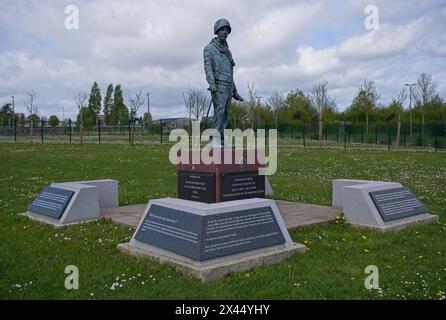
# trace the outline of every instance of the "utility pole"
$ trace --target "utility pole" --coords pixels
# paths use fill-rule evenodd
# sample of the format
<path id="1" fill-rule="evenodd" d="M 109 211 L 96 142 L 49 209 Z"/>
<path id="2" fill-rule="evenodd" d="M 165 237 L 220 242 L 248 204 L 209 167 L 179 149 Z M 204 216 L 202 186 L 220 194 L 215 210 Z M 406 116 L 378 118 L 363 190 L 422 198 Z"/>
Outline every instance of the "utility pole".
<path id="1" fill-rule="evenodd" d="M 409 116 L 410 117 L 409 121 L 410 131 L 410 138 L 412 144 L 412 142 L 412 109 L 412 86 L 413 86 L 417 85 L 414 83 L 410 84 L 406 83 L 405 86 L 409 86 L 410 96 Z"/>
<path id="2" fill-rule="evenodd" d="M 147 94 L 148 112 L 147 110 L 147 125 L 149 128 L 150 107 L 150 92 L 145 93 Z"/>
<path id="3" fill-rule="evenodd" d="M 14 138 L 15 143 L 16 141 L 16 126 L 15 113 L 14 98 L 16 97 L 12 96 L 11 95 L 12 99 L 12 103 L 13 115 L 13 124 Z"/>
<path id="4" fill-rule="evenodd" d="M 257 129 L 259 129 L 260 123 L 260 99 L 263 98 L 258 96 L 257 99 L 258 97 L 257 116 L 258 116 L 257 119 L 258 120 Z"/>

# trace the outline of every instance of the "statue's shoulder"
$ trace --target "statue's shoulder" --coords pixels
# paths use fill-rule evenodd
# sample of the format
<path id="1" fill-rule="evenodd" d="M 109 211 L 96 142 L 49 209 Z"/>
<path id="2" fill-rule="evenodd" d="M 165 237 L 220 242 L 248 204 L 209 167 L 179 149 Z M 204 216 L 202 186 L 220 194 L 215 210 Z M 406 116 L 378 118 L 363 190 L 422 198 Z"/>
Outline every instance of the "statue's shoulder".
<path id="1" fill-rule="evenodd" d="M 214 45 L 213 46 L 212 42 L 211 42 L 205 46 L 204 51 L 206 53 L 211 53 L 215 51 L 216 49 Z"/>

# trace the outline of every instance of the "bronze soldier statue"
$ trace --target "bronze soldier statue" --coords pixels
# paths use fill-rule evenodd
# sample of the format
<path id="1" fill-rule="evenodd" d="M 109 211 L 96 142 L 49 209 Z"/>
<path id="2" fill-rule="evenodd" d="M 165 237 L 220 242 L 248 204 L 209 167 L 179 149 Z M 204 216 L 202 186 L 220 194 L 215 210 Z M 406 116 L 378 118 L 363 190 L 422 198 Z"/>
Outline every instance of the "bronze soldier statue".
<path id="1" fill-rule="evenodd" d="M 204 49 L 204 66 L 206 77 L 212 96 L 212 100 L 214 107 L 213 129 L 219 130 L 221 140 L 221 145 L 218 141 L 213 141 L 214 146 L 224 146 L 224 129 L 226 128 L 228 120 L 228 113 L 232 98 L 239 101 L 243 101 L 242 97 L 238 94 L 233 78 L 233 68 L 235 64 L 230 51 L 226 40 L 231 31 L 231 27 L 229 21 L 225 19 L 218 19 L 214 26 L 214 33 L 216 36 Z"/>

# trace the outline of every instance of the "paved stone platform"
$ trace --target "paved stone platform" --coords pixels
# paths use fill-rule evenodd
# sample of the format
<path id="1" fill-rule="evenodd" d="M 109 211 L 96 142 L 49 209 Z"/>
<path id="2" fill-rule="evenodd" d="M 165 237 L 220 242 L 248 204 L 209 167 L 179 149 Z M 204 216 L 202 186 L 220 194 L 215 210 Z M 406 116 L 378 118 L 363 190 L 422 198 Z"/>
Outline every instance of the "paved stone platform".
<path id="1" fill-rule="evenodd" d="M 309 226 L 325 224 L 335 220 L 336 216 L 340 216 L 342 211 L 340 209 L 324 206 L 287 201 L 275 200 L 276 203 L 282 216 L 288 230 L 292 230 L 300 226 Z M 129 226 L 136 227 L 141 219 L 147 204 L 130 205 L 121 207 L 101 208 L 101 216 L 111 219 L 114 222 Z"/>

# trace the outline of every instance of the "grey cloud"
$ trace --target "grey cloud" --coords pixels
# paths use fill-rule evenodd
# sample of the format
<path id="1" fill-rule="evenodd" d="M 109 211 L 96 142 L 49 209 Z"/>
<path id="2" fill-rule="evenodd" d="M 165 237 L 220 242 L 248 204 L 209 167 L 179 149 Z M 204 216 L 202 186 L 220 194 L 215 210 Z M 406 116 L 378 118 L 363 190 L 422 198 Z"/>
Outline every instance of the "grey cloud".
<path id="1" fill-rule="evenodd" d="M 24 93 L 34 88 L 40 93 L 40 112 L 45 115 L 58 112 L 63 106 L 66 115 L 74 117 L 76 111 L 73 98 L 80 89 L 88 92 L 93 81 L 98 81 L 103 94 L 108 83 L 122 84 L 126 98 L 138 89 L 151 92 L 151 107 L 155 118 L 176 115 L 186 115 L 182 102 L 181 92 L 189 86 L 202 89 L 206 88 L 202 63 L 202 50 L 213 36 L 213 23 L 217 18 L 227 17 L 233 26 L 229 41 L 236 62 L 235 77 L 240 94 L 246 95 L 246 82 L 253 82 L 264 101 L 274 91 L 285 92 L 299 88 L 308 92 L 316 81 L 328 80 L 330 91 L 342 109 L 350 103 L 358 85 L 365 78 L 375 81 L 382 96 L 382 103 L 389 101 L 399 90 L 402 83 L 414 80 L 419 72 L 432 72 L 439 85 L 440 92 L 444 97 L 446 90 L 446 73 L 445 68 L 446 36 L 437 31 L 446 29 L 446 6 L 440 1 L 375 1 L 380 11 L 381 29 L 376 32 L 366 31 L 363 24 L 365 7 L 370 1 L 279 1 L 265 0 L 250 2 L 220 0 L 216 1 L 74 1 L 80 8 L 80 30 L 70 31 L 64 28 L 64 7 L 72 1 L 55 2 L 48 1 L 1 1 L 0 11 L 0 103 L 8 102 L 11 95 L 17 95 L 18 109 L 23 108 Z"/>

